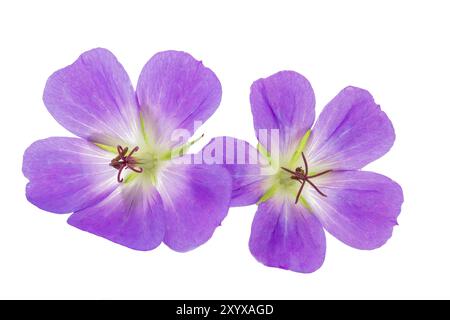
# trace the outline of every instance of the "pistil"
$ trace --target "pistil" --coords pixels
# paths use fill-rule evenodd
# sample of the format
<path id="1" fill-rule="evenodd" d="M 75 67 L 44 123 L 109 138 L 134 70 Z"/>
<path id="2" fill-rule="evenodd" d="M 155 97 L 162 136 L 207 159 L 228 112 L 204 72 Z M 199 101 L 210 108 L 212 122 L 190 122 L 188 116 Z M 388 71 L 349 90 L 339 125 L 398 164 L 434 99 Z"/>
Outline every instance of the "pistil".
<path id="1" fill-rule="evenodd" d="M 128 151 L 128 147 L 123 148 L 122 146 L 118 145 L 117 148 L 118 155 L 112 159 L 109 165 L 113 167 L 118 170 L 117 180 L 119 183 L 123 182 L 123 178 L 121 176 L 122 170 L 129 169 L 137 173 L 142 173 L 144 168 L 139 167 L 137 160 L 131 156 L 140 149 L 138 146 L 134 147 L 127 156 Z"/>
<path id="2" fill-rule="evenodd" d="M 300 198 L 303 189 L 306 183 L 310 184 L 320 195 L 326 197 L 326 196 L 310 179 L 315 178 L 330 172 L 333 170 L 327 170 L 310 176 L 309 173 L 308 164 L 305 156 L 303 152 L 301 153 L 304 162 L 305 168 L 299 167 L 295 168 L 295 171 L 289 169 L 284 167 L 280 168 L 291 174 L 291 179 L 298 181 L 301 184 L 296 196 L 295 204 L 297 204 Z"/>

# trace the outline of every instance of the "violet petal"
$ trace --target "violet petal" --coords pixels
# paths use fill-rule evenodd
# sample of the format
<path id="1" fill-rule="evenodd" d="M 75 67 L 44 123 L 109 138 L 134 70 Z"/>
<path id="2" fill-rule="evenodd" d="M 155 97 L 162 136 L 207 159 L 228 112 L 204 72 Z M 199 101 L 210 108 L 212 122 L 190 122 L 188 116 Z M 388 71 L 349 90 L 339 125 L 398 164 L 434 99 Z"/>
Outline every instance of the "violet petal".
<path id="1" fill-rule="evenodd" d="M 255 81 L 251 87 L 251 92 L 250 99 L 253 116 L 255 132 L 260 142 L 267 150 L 274 149 L 270 144 L 270 137 L 266 140 L 266 144 L 261 138 L 261 134 L 260 129 L 279 129 L 279 152 L 283 154 L 291 152 L 297 145 L 307 130 L 311 128 L 315 117 L 315 98 L 313 90 L 308 80 L 301 75 L 293 71 L 281 71 L 269 77 Z"/>
<path id="2" fill-rule="evenodd" d="M 23 161 L 23 173 L 29 180 L 26 190 L 28 200 L 43 210 L 59 213 L 67 213 L 87 207 L 101 200 L 113 191 L 117 186 L 115 169 L 109 166 L 111 154 L 84 140 L 78 138 L 54 137 L 36 141 L 25 151 Z"/>
<path id="3" fill-rule="evenodd" d="M 153 136 L 158 138 L 157 143 L 171 142 L 173 147 L 176 143 L 171 138 L 172 131 L 176 129 L 187 129 L 190 134 L 194 134 L 194 121 L 204 122 L 216 111 L 221 99 L 221 85 L 215 74 L 203 65 L 201 61 L 196 60 L 188 53 L 176 51 L 166 51 L 158 53 L 151 58 L 144 67 L 139 78 L 137 89 L 137 98 L 148 129 L 152 131 Z"/>
<path id="4" fill-rule="evenodd" d="M 397 183 L 382 175 L 370 172 L 356 171 L 340 171 L 327 174 L 314 180 L 316 184 L 328 197 L 323 197 L 311 189 L 306 198 L 312 209 L 327 231 L 340 240 L 350 246 L 360 249 L 374 249 L 383 245 L 391 236 L 403 203 L 403 193 L 401 188 Z"/>
<path id="5" fill-rule="evenodd" d="M 60 124 L 78 136 L 94 142 L 111 146 L 132 144 L 139 132 L 139 114 L 133 88 L 127 73 L 112 53 L 105 49 L 98 48 L 85 52 L 72 64 L 56 72 L 49 77 L 44 92 L 44 102 L 48 110 Z"/>
<path id="6" fill-rule="evenodd" d="M 231 178 L 226 170 L 218 166 L 188 164 L 190 165 L 176 164 L 170 164 L 160 173 L 157 188 L 161 196 L 164 205 L 166 228 L 164 243 L 174 250 L 183 252 L 194 249 L 208 240 L 225 217 L 228 211 L 231 192 Z"/>
<path id="7" fill-rule="evenodd" d="M 340 92 L 323 110 L 314 126 L 305 152 L 311 166 L 321 170 L 331 169 L 336 170 L 342 170 L 359 169 L 382 156 L 390 149 L 394 142 L 395 138 L 394 130 L 390 120 L 375 102 L 370 93 L 365 90 L 353 87 L 347 87 Z"/>
<path id="8" fill-rule="evenodd" d="M 326 246 L 326 241 L 324 231 L 318 219 L 302 206 L 296 205 L 289 199 L 277 196 L 259 205 L 253 222 L 249 245 L 250 250 L 257 260 L 268 266 L 281 268 L 304 273 L 314 272 L 323 264 L 325 256 Z"/>

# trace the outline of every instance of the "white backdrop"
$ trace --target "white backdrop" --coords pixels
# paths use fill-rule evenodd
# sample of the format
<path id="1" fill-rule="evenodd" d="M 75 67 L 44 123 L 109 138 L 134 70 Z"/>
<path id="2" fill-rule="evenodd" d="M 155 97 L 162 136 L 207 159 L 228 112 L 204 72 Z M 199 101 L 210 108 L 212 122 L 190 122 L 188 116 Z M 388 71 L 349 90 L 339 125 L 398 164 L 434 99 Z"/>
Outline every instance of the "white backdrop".
<path id="1" fill-rule="evenodd" d="M 450 205 L 449 196 L 450 40 L 449 1 L 292 1 L 53 1 L 36 1 L 2 1 L 0 5 L 0 43 L 1 147 L 2 153 L 0 231 L 0 298 L 295 298 L 450 298 Z M 369 89 L 395 126 L 397 139 L 391 152 L 366 168 L 390 176 L 403 186 L 405 201 L 393 238 L 381 249 L 369 252 L 354 250 L 328 236 L 327 256 L 323 267 L 313 274 L 306 275 L 262 266 L 250 255 L 247 245 L 255 206 L 231 209 L 228 216 L 210 241 L 196 250 L 183 254 L 173 252 L 163 245 L 151 252 L 136 252 L 66 225 L 66 216 L 47 213 L 31 205 L 25 198 L 26 181 L 21 172 L 23 150 L 34 140 L 51 136 L 71 136 L 46 111 L 42 98 L 45 81 L 52 72 L 73 62 L 83 51 L 99 46 L 109 48 L 124 65 L 135 84 L 141 68 L 155 52 L 170 49 L 187 51 L 215 72 L 223 85 L 223 99 L 218 111 L 204 126 L 205 142 L 215 135 L 232 135 L 255 143 L 249 103 L 249 87 L 254 80 L 285 69 L 296 70 L 307 77 L 315 89 L 318 111 L 345 86 L 353 85 Z"/>

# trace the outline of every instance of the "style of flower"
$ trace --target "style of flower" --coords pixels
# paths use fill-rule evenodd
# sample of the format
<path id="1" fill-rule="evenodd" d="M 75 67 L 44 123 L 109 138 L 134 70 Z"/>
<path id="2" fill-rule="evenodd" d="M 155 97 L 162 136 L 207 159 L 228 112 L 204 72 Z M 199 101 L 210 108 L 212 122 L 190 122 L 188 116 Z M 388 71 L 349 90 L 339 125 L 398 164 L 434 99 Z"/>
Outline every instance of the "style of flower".
<path id="1" fill-rule="evenodd" d="M 250 98 L 255 130 L 259 141 L 257 151 L 244 141 L 228 137 L 235 145 L 243 145 L 245 149 L 246 164 L 234 164 L 231 158 L 236 157 L 234 152 L 223 154 L 224 165 L 233 177 L 232 206 L 244 206 L 257 203 L 258 207 L 253 222 L 249 244 L 250 250 L 254 257 L 265 265 L 305 273 L 313 272 L 323 264 L 326 248 L 325 230 L 335 237 L 351 247 L 368 250 L 380 247 L 390 238 L 403 202 L 402 188 L 390 179 L 380 174 L 358 170 L 385 154 L 391 147 L 395 139 L 394 129 L 389 119 L 376 103 L 368 91 L 353 87 L 346 87 L 325 107 L 312 129 L 315 116 L 315 96 L 310 84 L 302 75 L 291 71 L 283 71 L 264 79 L 257 80 L 252 86 Z M 265 161 L 251 161 L 252 155 L 262 157 Z M 268 132 L 268 137 L 262 138 L 261 132 Z M 272 167 L 267 171 L 266 163 Z"/>
<path id="2" fill-rule="evenodd" d="M 206 242 L 227 214 L 230 199 L 231 179 L 225 169 L 203 164 L 182 164 L 173 160 L 176 149 L 181 156 L 191 144 L 171 139 L 175 129 L 183 129 L 192 135 L 194 131 L 194 121 L 205 121 L 216 111 L 221 99 L 221 85 L 214 73 L 187 53 L 172 51 L 161 52 L 152 57 L 142 70 L 135 93 L 127 73 L 112 53 L 104 49 L 94 49 L 82 54 L 73 64 L 54 73 L 47 81 L 43 99 L 48 110 L 59 123 L 80 138 L 56 137 L 36 141 L 24 152 L 23 173 L 29 180 L 26 190 L 28 200 L 43 210 L 59 213 L 73 213 L 67 221 L 71 225 L 136 250 L 151 250 L 163 242 L 173 250 L 184 251 L 190 250 Z"/>

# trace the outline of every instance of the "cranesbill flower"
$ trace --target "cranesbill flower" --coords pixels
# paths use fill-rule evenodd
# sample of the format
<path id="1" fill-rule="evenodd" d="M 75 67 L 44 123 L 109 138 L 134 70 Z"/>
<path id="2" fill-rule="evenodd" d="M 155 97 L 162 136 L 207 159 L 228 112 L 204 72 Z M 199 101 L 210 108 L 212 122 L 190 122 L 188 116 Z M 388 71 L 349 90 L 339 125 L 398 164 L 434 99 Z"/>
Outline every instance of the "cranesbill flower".
<path id="1" fill-rule="evenodd" d="M 232 140 L 231 145 L 244 147 L 245 164 L 236 163 L 236 151 L 224 153 L 225 166 L 233 176 L 232 206 L 242 206 L 258 203 L 258 207 L 252 226 L 249 247 L 256 259 L 268 266 L 306 273 L 316 271 L 323 263 L 326 249 L 325 230 L 349 246 L 360 249 L 373 249 L 381 246 L 390 238 L 403 201 L 402 188 L 389 178 L 376 173 L 359 171 L 364 166 L 385 154 L 391 147 L 395 139 L 394 129 L 389 119 L 376 103 L 368 91 L 353 87 L 348 87 L 341 91 L 323 110 L 312 129 L 315 116 L 315 98 L 310 83 L 297 72 L 285 71 L 257 81 L 252 85 L 250 97 L 255 129 L 259 142 L 257 151 L 243 140 Z M 253 161 L 255 156 L 264 157 L 266 161 Z M 232 138 L 226 138 L 228 146 Z"/>
<path id="2" fill-rule="evenodd" d="M 161 52 L 152 57 L 143 69 L 135 92 L 127 73 L 111 52 L 104 49 L 95 49 L 82 54 L 73 64 L 54 73 L 47 81 L 43 99 L 48 110 L 59 123 L 80 138 L 56 137 L 36 141 L 25 151 L 23 163 L 23 173 L 29 180 L 26 190 L 27 199 L 41 209 L 57 213 L 73 213 L 68 220 L 69 224 L 128 247 L 139 250 L 151 250 L 163 242 L 175 251 L 185 251 L 195 248 L 209 239 L 228 211 L 231 188 L 231 179 L 225 169 L 203 164 L 184 165 L 174 161 L 173 155 L 185 153 L 189 145 L 179 140 L 174 141 L 172 134 L 177 129 L 193 134 L 195 121 L 205 121 L 215 112 L 221 100 L 221 85 L 214 73 L 187 53 L 173 51 Z"/>

